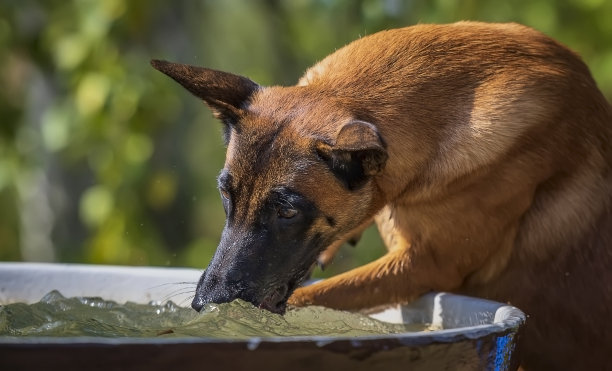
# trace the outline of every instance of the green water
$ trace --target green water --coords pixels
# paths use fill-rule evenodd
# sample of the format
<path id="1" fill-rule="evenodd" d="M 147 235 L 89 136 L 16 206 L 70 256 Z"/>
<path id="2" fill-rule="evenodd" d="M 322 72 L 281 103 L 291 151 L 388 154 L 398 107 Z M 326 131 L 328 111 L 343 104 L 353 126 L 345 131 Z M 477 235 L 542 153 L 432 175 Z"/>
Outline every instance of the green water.
<path id="1" fill-rule="evenodd" d="M 57 291 L 52 291 L 35 304 L 16 303 L 0 306 L 0 336 L 32 337 L 37 336 L 69 337 L 74 336 L 119 337 L 199 337 L 240 339 L 254 337 L 293 336 L 357 336 L 398 333 L 410 331 L 421 331 L 427 327 L 423 324 L 400 325 L 384 323 L 363 315 L 319 307 L 309 307 L 290 310 L 283 316 L 259 309 L 249 303 L 239 300 L 225 304 L 206 306 L 199 314 L 189 308 L 180 307 L 169 301 L 162 305 L 126 303 L 122 304 L 95 297 L 65 298 Z"/>

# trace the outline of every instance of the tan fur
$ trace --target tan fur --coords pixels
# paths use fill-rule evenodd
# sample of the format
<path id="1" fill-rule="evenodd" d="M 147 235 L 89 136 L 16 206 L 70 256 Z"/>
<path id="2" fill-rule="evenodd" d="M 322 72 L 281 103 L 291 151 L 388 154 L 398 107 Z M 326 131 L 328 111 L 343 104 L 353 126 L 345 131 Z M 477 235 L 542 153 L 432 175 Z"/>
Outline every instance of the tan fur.
<path id="1" fill-rule="evenodd" d="M 612 346 L 612 144 L 612 109 L 597 88 L 586 66 L 573 52 L 540 33 L 521 25 L 462 22 L 449 25 L 421 25 L 377 33 L 348 44 L 309 69 L 295 87 L 260 87 L 247 79 L 221 72 L 158 61 L 152 64 L 206 101 L 231 130 L 224 171 L 233 173 L 236 196 L 232 203 L 233 221 L 198 289 L 194 309 L 211 300 L 230 300 L 247 292 L 251 301 L 277 311 L 289 289 L 273 275 L 255 292 L 240 291 L 233 296 L 227 276 L 236 262 L 251 262 L 254 270 L 269 272 L 241 241 L 256 241 L 251 232 L 272 189 L 281 185 L 297 191 L 315 204 L 318 212 L 303 236 L 305 241 L 322 241 L 329 246 L 318 258 L 321 265 L 329 262 L 341 244 L 375 221 L 389 252 L 373 262 L 294 292 L 288 302 L 295 306 L 317 304 L 341 309 L 356 310 L 407 302 L 431 290 L 456 292 L 514 304 L 528 315 L 524 340 L 523 368 L 530 370 L 602 370 L 607 367 Z M 368 181 L 353 187 L 334 174 L 328 159 L 348 162 L 358 158 Z M 281 253 L 290 249 L 310 257 L 298 240 L 277 248 Z M 308 257 L 294 263 L 297 267 L 277 267 L 293 274 Z"/>
<path id="2" fill-rule="evenodd" d="M 317 304 L 343 309 L 358 309 L 411 300 L 430 290 L 453 291 L 511 303 L 526 311 L 528 318 L 524 367 L 528 369 L 604 369 L 608 357 L 604 349 L 612 347 L 612 238 L 610 154 L 611 111 L 582 62 L 573 53 L 534 30 L 515 24 L 496 25 L 466 22 L 446 26 L 424 25 L 378 33 L 347 45 L 307 71 L 298 86 L 326 93 L 371 116 L 387 145 L 389 158 L 383 173 L 375 177 L 368 198 L 383 200 L 371 208 L 389 253 L 374 262 L 295 292 L 289 302 L 294 305 Z M 321 198 L 322 186 L 313 184 L 313 196 Z M 363 221 L 373 216 L 366 212 Z"/>

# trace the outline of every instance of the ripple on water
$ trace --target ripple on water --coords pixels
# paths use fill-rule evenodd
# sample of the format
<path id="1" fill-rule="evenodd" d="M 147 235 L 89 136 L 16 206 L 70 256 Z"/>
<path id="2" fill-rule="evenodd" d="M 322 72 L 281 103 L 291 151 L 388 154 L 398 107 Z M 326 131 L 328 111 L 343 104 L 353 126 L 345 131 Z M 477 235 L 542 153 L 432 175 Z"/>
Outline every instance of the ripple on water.
<path id="1" fill-rule="evenodd" d="M 385 323 L 360 314 L 334 310 L 314 306 L 289 310 L 284 316 L 259 309 L 249 303 L 239 300 L 223 304 L 208 304 L 199 314 L 191 309 L 178 306 L 171 301 L 161 304 L 142 304 L 128 303 L 122 304 L 96 297 L 66 298 L 57 291 L 52 291 L 43 297 L 38 303 L 30 304 L 17 303 L 0 306 L 0 336 L 51 336 L 56 337 L 85 336 L 110 337 L 193 337 L 249 339 L 248 348 L 256 349 L 262 337 L 293 336 L 359 336 L 400 333 L 410 331 L 421 331 L 427 327 L 423 324 L 412 324 L 406 325 Z"/>

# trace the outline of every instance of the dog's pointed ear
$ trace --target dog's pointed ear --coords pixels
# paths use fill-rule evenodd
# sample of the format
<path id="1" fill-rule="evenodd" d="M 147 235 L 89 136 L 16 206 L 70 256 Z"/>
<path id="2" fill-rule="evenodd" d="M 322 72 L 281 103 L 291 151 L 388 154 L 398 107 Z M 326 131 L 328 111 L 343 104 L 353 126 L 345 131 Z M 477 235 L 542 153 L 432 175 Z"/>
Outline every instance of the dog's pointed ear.
<path id="1" fill-rule="evenodd" d="M 388 156 L 384 143 L 376 127 L 369 123 L 362 121 L 352 121 L 342 126 L 333 144 L 322 141 L 316 142 L 316 150 L 318 154 L 328 165 L 332 171 L 344 184 L 350 190 L 354 190 L 366 183 L 369 178 L 383 172 Z"/>
<path id="2" fill-rule="evenodd" d="M 200 67 L 157 60 L 152 60 L 151 65 L 156 69 L 170 77 L 180 84 L 194 95 L 204 100 L 212 110 L 215 116 L 220 119 L 226 124 L 232 124 L 236 122 L 240 116 L 244 107 L 248 102 L 255 91 L 259 89 L 259 85 L 247 78 L 229 73 Z"/>

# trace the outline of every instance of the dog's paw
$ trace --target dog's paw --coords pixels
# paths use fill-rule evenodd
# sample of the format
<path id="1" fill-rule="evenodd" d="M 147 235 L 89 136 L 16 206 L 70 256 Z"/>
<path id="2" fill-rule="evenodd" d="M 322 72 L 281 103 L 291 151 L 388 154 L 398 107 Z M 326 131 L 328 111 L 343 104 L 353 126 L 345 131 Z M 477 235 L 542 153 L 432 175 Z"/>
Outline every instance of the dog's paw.
<path id="1" fill-rule="evenodd" d="M 313 298 L 308 287 L 303 287 L 295 290 L 293 294 L 288 298 L 287 304 L 291 306 L 300 307 L 314 304 Z"/>

